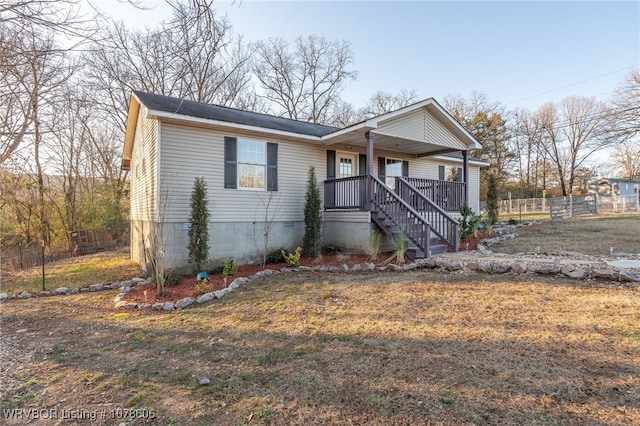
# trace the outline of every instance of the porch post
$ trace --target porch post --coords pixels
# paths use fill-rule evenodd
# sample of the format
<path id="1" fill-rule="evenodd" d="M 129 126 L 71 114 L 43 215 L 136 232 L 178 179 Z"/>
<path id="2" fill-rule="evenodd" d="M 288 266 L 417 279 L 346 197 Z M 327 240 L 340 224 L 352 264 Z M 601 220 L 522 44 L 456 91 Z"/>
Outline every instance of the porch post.
<path id="1" fill-rule="evenodd" d="M 371 203 L 373 195 L 373 161 L 374 153 L 373 146 L 374 134 L 371 132 L 366 132 L 365 137 L 367 141 L 366 169 L 367 175 L 367 190 L 366 209 L 370 211 L 371 209 Z"/>
<path id="2" fill-rule="evenodd" d="M 469 175 L 468 154 L 468 150 L 464 150 L 463 152 L 462 150 L 463 166 L 463 181 L 465 184 L 465 197 L 464 201 L 467 206 L 469 205 Z"/>

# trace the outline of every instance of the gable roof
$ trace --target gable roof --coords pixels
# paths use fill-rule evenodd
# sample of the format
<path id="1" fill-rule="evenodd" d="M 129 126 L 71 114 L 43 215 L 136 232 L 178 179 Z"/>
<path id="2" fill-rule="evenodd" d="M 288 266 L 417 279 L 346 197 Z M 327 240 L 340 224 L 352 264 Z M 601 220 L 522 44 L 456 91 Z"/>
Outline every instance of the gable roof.
<path id="1" fill-rule="evenodd" d="M 430 98 L 396 110 L 376 116 L 343 128 L 317 124 L 211 104 L 197 102 L 139 91 L 133 91 L 130 101 L 122 160 L 122 170 L 129 170 L 136 126 L 141 104 L 147 108 L 147 117 L 176 122 L 248 132 L 271 135 L 330 146 L 340 143 L 359 146 L 366 146 L 364 135 L 368 132 L 374 131 L 377 149 L 398 151 L 418 157 L 441 155 L 464 150 L 473 150 L 482 148 L 479 142 L 465 129 L 434 99 Z"/>
<path id="2" fill-rule="evenodd" d="M 339 128 L 285 118 L 259 113 L 247 111 L 211 104 L 202 103 L 166 96 L 158 95 L 140 91 L 134 91 L 135 96 L 150 110 L 159 111 L 205 119 L 258 127 L 310 136 L 321 137 L 339 130 Z"/>

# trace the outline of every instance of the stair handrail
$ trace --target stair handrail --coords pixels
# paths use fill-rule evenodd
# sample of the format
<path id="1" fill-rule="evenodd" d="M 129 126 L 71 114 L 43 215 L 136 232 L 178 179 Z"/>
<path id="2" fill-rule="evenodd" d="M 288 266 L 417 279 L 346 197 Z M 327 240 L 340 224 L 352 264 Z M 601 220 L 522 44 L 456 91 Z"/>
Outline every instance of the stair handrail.
<path id="1" fill-rule="evenodd" d="M 372 182 L 374 187 L 371 196 L 371 205 L 386 216 L 405 232 L 408 239 L 416 245 L 425 255 L 429 255 L 430 250 L 429 246 L 430 242 L 431 226 L 418 211 L 417 211 L 397 194 L 387 187 L 378 177 L 371 175 Z M 403 216 L 391 211 L 388 207 L 390 205 L 400 206 L 408 213 Z M 387 197 L 391 197 L 392 201 L 390 204 Z M 409 219 L 413 219 L 413 225 Z M 383 197 L 385 202 L 381 201 Z"/>
<path id="2" fill-rule="evenodd" d="M 398 192 L 399 197 L 408 204 L 416 211 L 422 215 L 426 216 L 425 220 L 430 224 L 432 232 L 438 236 L 443 241 L 456 253 L 459 248 L 459 244 L 458 231 L 459 221 L 450 215 L 443 209 L 427 197 L 414 186 L 402 177 L 396 177 L 395 191 Z M 422 209 L 418 207 L 416 198 L 420 200 L 429 207 Z M 448 231 L 450 226 L 452 236 Z M 402 191 L 404 187 L 409 191 Z M 428 216 L 437 216 L 433 218 L 429 218 Z"/>

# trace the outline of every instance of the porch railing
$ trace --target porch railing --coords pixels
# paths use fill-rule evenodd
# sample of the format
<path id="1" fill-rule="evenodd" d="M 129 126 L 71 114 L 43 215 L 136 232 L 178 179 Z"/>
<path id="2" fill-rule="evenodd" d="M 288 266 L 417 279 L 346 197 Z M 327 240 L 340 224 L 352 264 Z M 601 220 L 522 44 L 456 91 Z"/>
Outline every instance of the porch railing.
<path id="1" fill-rule="evenodd" d="M 395 186 L 395 192 L 417 212 L 430 224 L 431 230 L 439 239 L 447 244 L 453 251 L 458 252 L 458 228 L 459 224 L 457 220 L 451 216 L 443 209 L 424 195 L 424 194 L 409 182 L 410 178 L 396 177 Z"/>
<path id="2" fill-rule="evenodd" d="M 462 182 L 447 181 L 427 179 L 405 177 L 404 179 L 427 198 L 431 200 L 443 210 L 447 212 L 459 212 L 466 202 L 466 183 Z"/>
<path id="3" fill-rule="evenodd" d="M 326 210 L 339 209 L 364 209 L 366 205 L 367 192 L 366 189 L 366 175 L 326 180 L 324 183 L 324 205 Z"/>
<path id="4" fill-rule="evenodd" d="M 429 255 L 429 250 L 431 227 L 429 223 L 423 218 L 421 214 L 414 209 L 397 194 L 394 192 L 377 177 L 372 176 L 373 186 L 373 194 L 371 204 L 372 211 L 383 214 L 384 217 L 383 222 L 387 221 L 392 224 L 396 232 L 403 231 L 408 239 L 420 250 L 426 255 Z"/>

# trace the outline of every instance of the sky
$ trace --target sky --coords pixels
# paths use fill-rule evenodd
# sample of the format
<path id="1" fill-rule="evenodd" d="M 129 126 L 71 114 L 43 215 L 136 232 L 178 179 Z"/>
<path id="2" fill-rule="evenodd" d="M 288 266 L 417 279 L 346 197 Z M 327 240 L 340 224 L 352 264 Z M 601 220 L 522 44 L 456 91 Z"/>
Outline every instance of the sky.
<path id="1" fill-rule="evenodd" d="M 564 97 L 574 95 L 592 97 L 606 101 L 629 73 L 640 66 L 640 1 L 449 1 L 445 2 L 429 1 L 278 1 L 238 0 L 234 2 L 214 1 L 214 6 L 220 14 L 226 14 L 236 35 L 242 35 L 247 42 L 279 37 L 292 42 L 298 37 L 316 34 L 331 40 L 346 40 L 351 43 L 357 80 L 348 83 L 341 97 L 358 109 L 378 90 L 394 94 L 404 89 L 416 91 L 419 100 L 432 97 L 441 102 L 447 96 L 456 94 L 469 99 L 473 92 L 484 92 L 490 101 L 497 102 L 510 109 L 523 108 L 534 110 L 548 102 L 558 102 Z M 131 27 L 154 26 L 162 20 L 170 18 L 170 9 L 163 0 L 142 0 L 152 10 L 141 11 L 115 0 L 101 0 L 94 4 L 107 14 Z"/>

